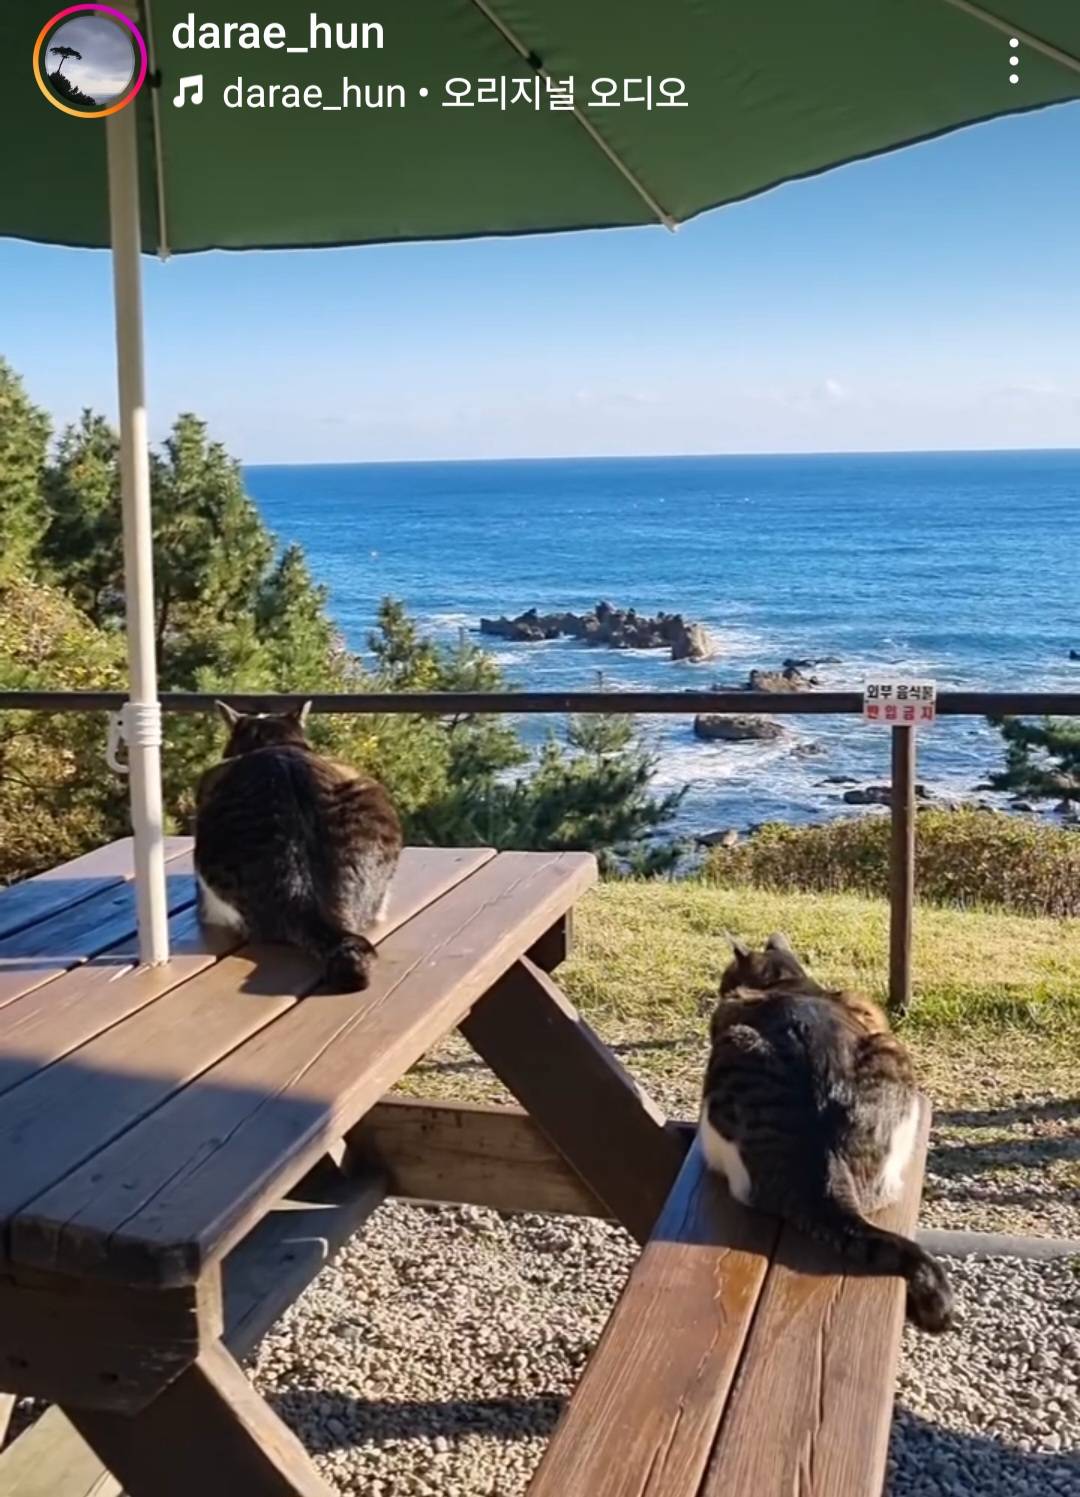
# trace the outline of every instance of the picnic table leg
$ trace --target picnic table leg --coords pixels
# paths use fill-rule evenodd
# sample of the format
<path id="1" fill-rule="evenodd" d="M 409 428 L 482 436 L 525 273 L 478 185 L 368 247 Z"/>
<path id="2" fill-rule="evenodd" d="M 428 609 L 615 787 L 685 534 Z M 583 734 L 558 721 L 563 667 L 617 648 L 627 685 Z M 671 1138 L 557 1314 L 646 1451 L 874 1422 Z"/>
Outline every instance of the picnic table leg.
<path id="1" fill-rule="evenodd" d="M 0 1448 L 3 1447 L 17 1397 L 13 1394 L 0 1392 Z"/>
<path id="2" fill-rule="evenodd" d="M 131 1497 L 332 1497 L 331 1489 L 320 1478 L 300 1442 L 275 1415 L 222 1344 L 216 1343 L 141 1413 L 134 1416 L 70 1408 L 64 1411 Z"/>
<path id="3" fill-rule="evenodd" d="M 574 937 L 573 910 L 569 910 L 535 943 L 528 953 L 528 958 L 537 966 L 549 974 L 569 958 L 573 948 Z"/>
<path id="4" fill-rule="evenodd" d="M 474 1007 L 460 1026 L 462 1034 L 531 1115 L 538 1126 L 605 1205 L 639 1241 L 646 1241 L 685 1157 L 685 1142 L 676 1131 L 665 1126 L 664 1115 L 580 1016 L 549 975 L 527 957 L 520 960 Z"/>

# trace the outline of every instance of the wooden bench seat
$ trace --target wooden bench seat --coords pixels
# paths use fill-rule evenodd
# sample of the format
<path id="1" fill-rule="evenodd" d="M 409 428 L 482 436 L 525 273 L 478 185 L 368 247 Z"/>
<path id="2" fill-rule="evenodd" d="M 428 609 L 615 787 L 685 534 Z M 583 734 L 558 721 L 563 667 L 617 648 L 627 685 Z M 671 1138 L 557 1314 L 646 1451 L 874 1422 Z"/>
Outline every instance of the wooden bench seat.
<path id="1" fill-rule="evenodd" d="M 528 1489 L 531 1497 L 879 1497 L 884 1477 L 905 1293 L 902 1281 L 845 1274 L 835 1255 L 788 1227 L 738 1206 L 706 1168 L 695 1141 L 659 1219 Z M 896 1231 L 912 1232 L 918 1211 L 927 1140 L 928 1110 L 924 1104 L 921 1132 L 904 1199 L 881 1218 Z"/>

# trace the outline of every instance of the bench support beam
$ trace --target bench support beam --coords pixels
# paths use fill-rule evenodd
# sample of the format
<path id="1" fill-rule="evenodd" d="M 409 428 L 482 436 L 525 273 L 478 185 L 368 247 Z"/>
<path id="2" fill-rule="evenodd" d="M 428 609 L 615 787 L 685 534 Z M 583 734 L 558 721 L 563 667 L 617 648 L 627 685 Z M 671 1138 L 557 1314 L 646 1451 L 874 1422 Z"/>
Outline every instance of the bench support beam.
<path id="1" fill-rule="evenodd" d="M 461 1032 L 608 1211 L 641 1242 L 645 1242 L 682 1165 L 684 1149 L 680 1137 L 666 1127 L 664 1115 L 581 1017 L 550 977 L 528 958 L 522 958 L 483 998 L 460 1025 Z"/>

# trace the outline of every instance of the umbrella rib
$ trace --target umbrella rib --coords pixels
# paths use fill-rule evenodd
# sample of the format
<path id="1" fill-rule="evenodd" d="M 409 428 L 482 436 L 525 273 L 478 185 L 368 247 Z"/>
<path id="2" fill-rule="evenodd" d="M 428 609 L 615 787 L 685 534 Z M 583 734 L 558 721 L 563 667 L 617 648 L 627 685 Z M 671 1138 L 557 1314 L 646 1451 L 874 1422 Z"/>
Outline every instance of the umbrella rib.
<path id="1" fill-rule="evenodd" d="M 571 106 L 571 112 L 594 143 L 634 190 L 661 224 L 673 232 L 677 227 L 677 221 L 657 200 L 628 164 L 623 160 L 576 103 Z M 541 78 L 550 79 L 550 74 L 535 52 L 524 44 L 514 32 L 492 9 L 486 0 L 470 1 L 500 33 L 509 44 L 534 70 Z"/>
<path id="2" fill-rule="evenodd" d="M 170 256 L 165 196 L 163 152 L 160 112 L 160 80 L 156 85 L 151 79 L 151 113 L 154 150 L 156 201 L 158 220 L 158 256 L 165 262 Z M 157 57 L 151 8 L 151 0 L 143 0 L 150 57 L 151 71 L 157 73 Z"/>
<path id="3" fill-rule="evenodd" d="M 1015 36 L 1020 42 L 1074 72 L 1080 74 L 1080 59 L 1032 34 L 1017 24 L 993 14 L 971 0 L 943 0 L 948 4 L 1006 35 Z"/>

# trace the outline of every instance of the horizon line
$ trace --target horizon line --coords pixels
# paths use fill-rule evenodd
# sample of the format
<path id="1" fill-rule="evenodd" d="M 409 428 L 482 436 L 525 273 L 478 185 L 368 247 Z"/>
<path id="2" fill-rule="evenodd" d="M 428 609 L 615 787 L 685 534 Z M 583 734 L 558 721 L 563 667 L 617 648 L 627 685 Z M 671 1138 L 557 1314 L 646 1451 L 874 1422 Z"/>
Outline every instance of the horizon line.
<path id="1" fill-rule="evenodd" d="M 426 458 L 407 458 L 269 461 L 238 459 L 243 468 L 303 467 L 308 468 L 475 465 L 480 463 L 505 464 L 513 463 L 604 462 L 657 462 L 708 459 L 758 458 L 799 460 L 836 457 L 981 456 L 1027 454 L 1074 454 L 1080 458 L 1080 447 L 1031 447 L 859 449 L 835 449 L 792 452 L 763 450 L 726 452 L 567 454 Z"/>

